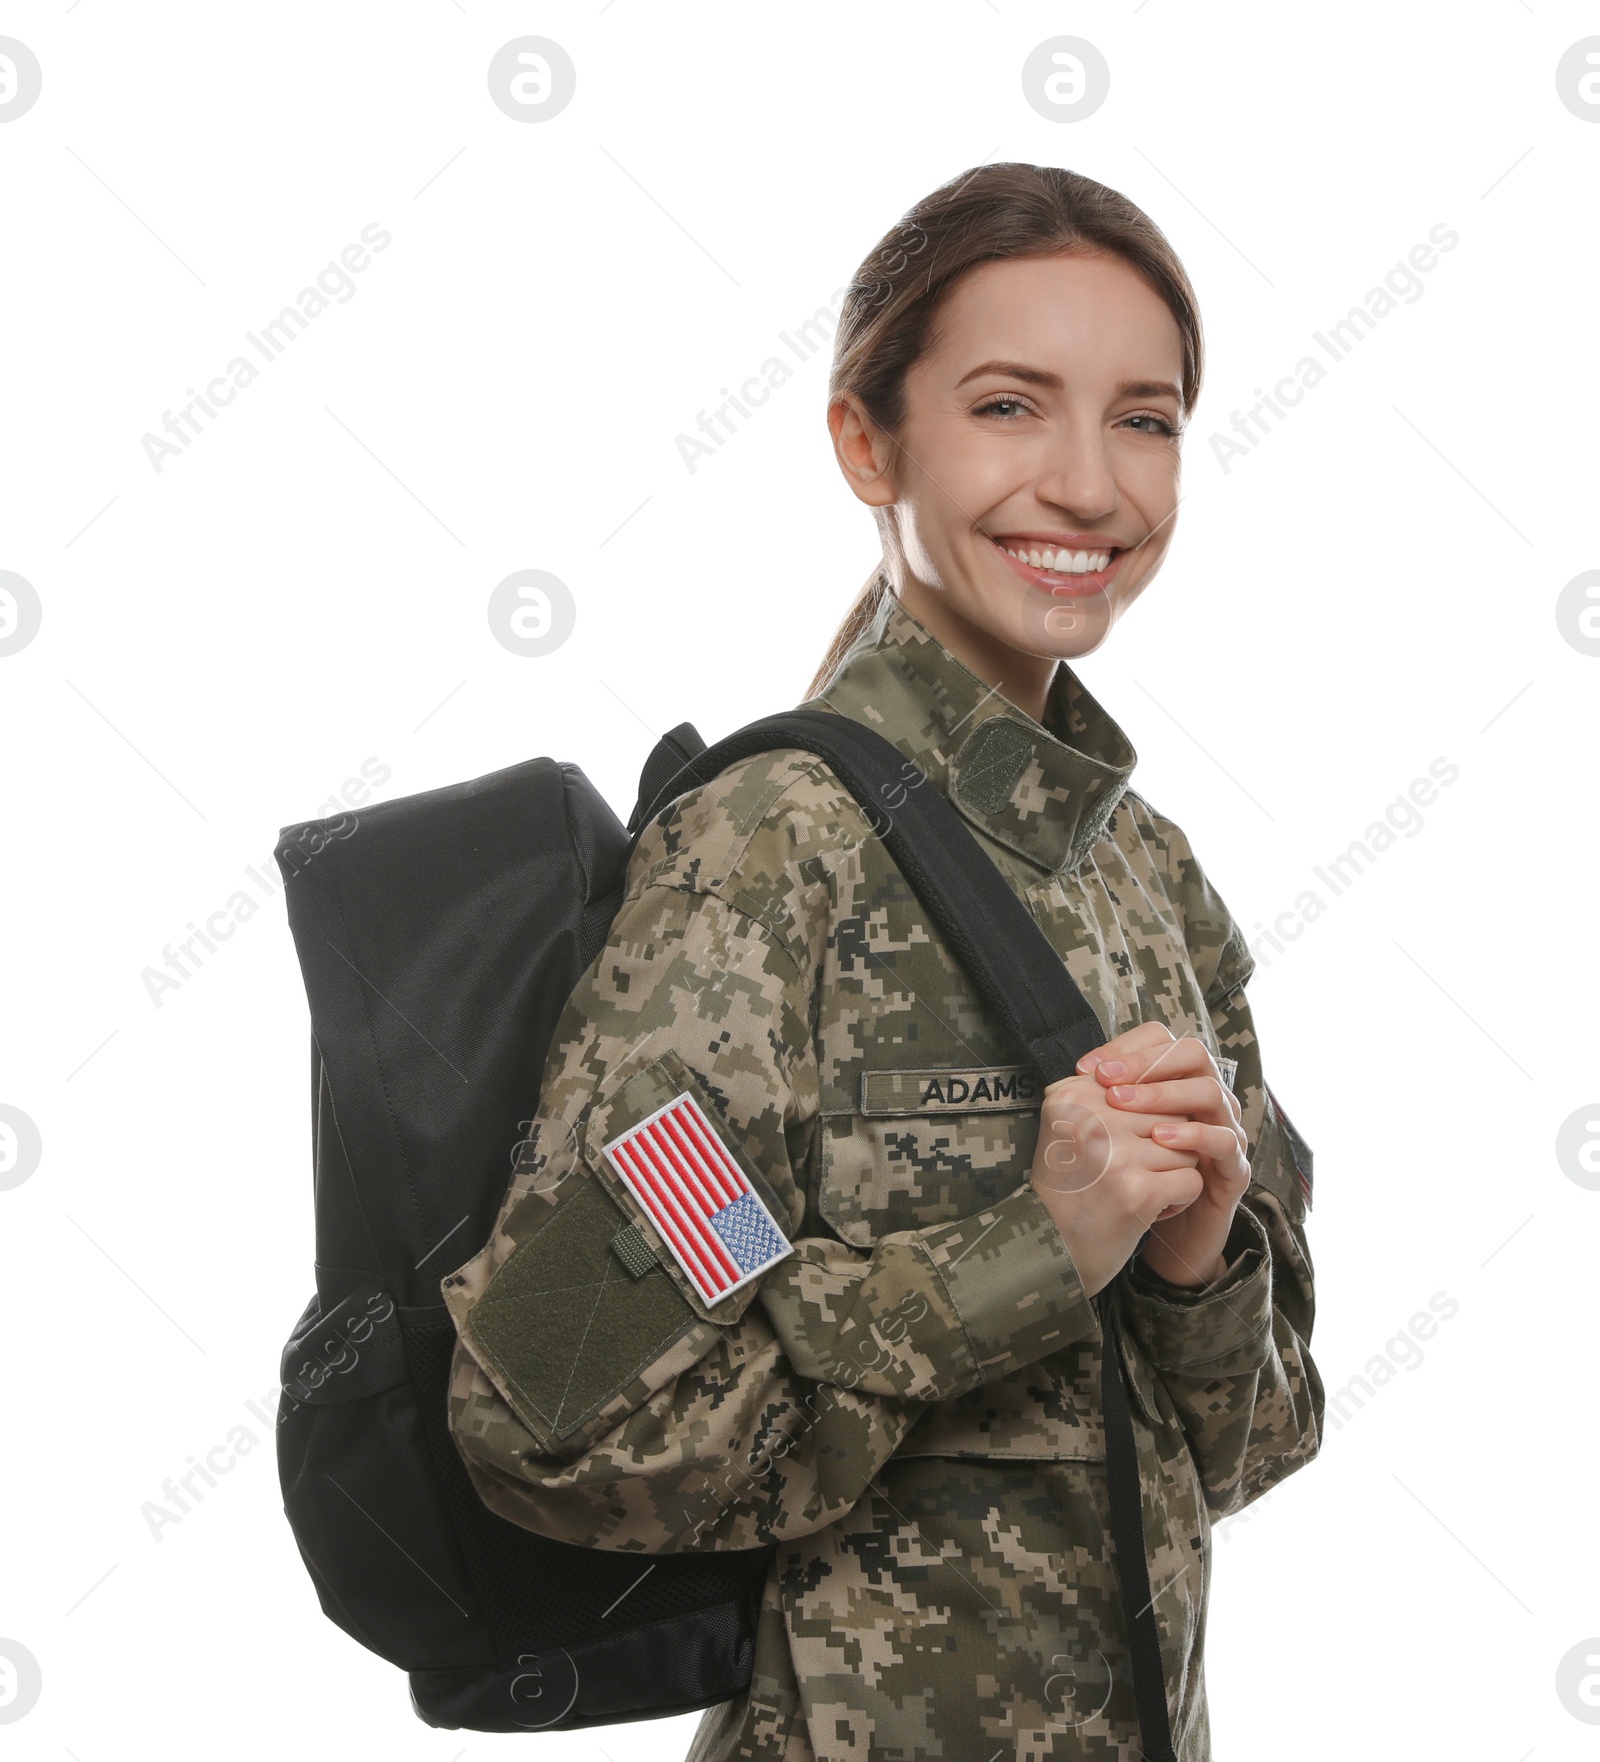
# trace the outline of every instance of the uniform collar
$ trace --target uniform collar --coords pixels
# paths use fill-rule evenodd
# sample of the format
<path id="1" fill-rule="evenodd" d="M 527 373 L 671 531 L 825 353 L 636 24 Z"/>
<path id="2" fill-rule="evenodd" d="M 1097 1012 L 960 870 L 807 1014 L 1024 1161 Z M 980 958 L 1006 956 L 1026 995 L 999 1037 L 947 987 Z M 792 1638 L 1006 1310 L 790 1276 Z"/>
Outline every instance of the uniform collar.
<path id="1" fill-rule="evenodd" d="M 1041 725 L 979 679 L 888 594 L 867 630 L 847 655 L 819 701 L 880 732 L 916 762 L 974 828 L 1046 872 L 1074 869 L 1102 834 L 1127 785 L 1138 756 L 1127 737 L 1065 661 L 1058 666 Z"/>

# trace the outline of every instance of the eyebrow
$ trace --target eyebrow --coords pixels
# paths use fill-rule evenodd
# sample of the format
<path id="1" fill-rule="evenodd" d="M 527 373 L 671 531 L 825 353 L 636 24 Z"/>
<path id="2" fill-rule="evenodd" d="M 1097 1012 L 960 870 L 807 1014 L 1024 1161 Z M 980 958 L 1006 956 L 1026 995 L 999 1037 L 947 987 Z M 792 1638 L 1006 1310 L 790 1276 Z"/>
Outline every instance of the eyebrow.
<path id="1" fill-rule="evenodd" d="M 1057 374 L 1019 362 L 999 360 L 990 360 L 973 369 L 957 382 L 957 389 L 972 379 L 991 374 L 1013 378 L 1051 390 L 1063 390 L 1063 381 Z M 1124 380 L 1115 387 L 1115 395 L 1146 397 L 1171 396 L 1181 405 L 1183 401 L 1181 388 L 1171 381 L 1141 380 Z"/>

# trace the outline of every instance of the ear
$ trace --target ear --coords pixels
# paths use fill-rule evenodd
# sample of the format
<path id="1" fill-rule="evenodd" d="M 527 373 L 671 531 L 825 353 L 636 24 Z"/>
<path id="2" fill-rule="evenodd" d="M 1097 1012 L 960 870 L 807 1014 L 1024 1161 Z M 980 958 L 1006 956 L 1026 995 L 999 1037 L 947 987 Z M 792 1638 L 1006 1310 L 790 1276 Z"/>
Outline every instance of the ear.
<path id="1" fill-rule="evenodd" d="M 870 507 L 887 507 L 897 499 L 891 466 L 895 449 L 891 440 L 871 419 L 854 393 L 844 393 L 829 405 L 828 422 L 841 472 L 857 498 Z"/>

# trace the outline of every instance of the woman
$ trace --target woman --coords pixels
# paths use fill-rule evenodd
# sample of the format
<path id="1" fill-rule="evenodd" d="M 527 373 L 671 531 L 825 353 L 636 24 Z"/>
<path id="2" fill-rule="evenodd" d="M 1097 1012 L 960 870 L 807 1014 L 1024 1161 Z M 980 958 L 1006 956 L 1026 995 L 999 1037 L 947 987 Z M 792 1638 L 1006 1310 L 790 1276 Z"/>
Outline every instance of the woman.
<path id="1" fill-rule="evenodd" d="M 444 1285 L 459 1330 L 451 1426 L 481 1496 L 502 1515 L 568 1542 L 660 1552 L 775 1544 L 749 1693 L 705 1714 L 691 1757 L 1023 1759 L 1138 1755 L 1137 1725 L 1107 1517 L 1095 1293 L 1113 1282 L 1138 1438 L 1150 1571 L 1176 1753 L 1189 1762 L 1210 1756 L 1202 1662 L 1211 1526 L 1316 1454 L 1323 1392 L 1307 1351 L 1314 1295 L 1303 1228 L 1311 1155 L 1265 1086 L 1245 988 L 1253 957 L 1179 828 L 1128 787 L 1135 751 L 1069 665 L 1094 649 L 1161 567 L 1178 502 L 1180 437 L 1201 383 L 1201 332 L 1191 287 L 1161 232 L 1117 192 L 1056 168 L 1005 163 L 972 171 L 920 202 L 856 275 L 837 334 L 828 418 L 841 471 L 878 522 L 884 559 L 823 662 L 812 697 L 884 734 L 907 755 L 906 786 L 940 788 L 1029 907 L 1110 1036 L 1043 1097 L 873 835 L 870 820 L 820 760 L 792 750 L 749 759 L 672 804 L 640 838 L 609 944 L 575 992 L 553 1044 L 538 1121 L 539 1155 L 508 1196 L 494 1239 Z M 478 1306 L 498 1267 L 562 1205 L 600 1204 L 672 1275 L 670 1313 L 597 1313 L 557 1394 L 533 1400 Z M 642 1209 L 627 1176 L 641 1133 L 680 1094 L 750 1183 L 777 1229 L 771 1264 L 715 1301 Z"/>

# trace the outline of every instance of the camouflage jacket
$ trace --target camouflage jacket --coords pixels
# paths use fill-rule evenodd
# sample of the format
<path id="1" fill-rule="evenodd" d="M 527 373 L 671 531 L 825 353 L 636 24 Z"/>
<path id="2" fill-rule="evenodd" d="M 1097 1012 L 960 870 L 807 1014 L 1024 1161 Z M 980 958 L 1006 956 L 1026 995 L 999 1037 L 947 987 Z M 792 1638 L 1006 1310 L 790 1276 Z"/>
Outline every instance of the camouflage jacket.
<path id="1" fill-rule="evenodd" d="M 538 1117 L 489 1244 L 441 1286 L 459 1331 L 449 1402 L 452 1432 L 482 1499 L 506 1518 L 570 1543 L 649 1553 L 774 1543 L 750 1692 L 705 1714 L 692 1757 L 875 1758 L 1135 1758 L 1137 1730 L 1105 1501 L 1099 1322 L 1056 1227 L 1026 1179 L 1038 1130 L 1039 1079 L 997 1029 L 851 797 L 820 759 L 790 750 L 745 760 L 661 813 L 638 842 L 609 942 L 573 994 L 552 1045 Z M 1317 1452 L 1324 1396 L 1309 1355 L 1314 1285 L 1304 1232 L 1312 1156 L 1265 1084 L 1245 986 L 1254 961 L 1180 829 L 1128 787 L 1135 751 L 1069 666 L 1059 667 L 1043 727 L 988 689 L 892 600 L 823 694 L 826 706 L 880 730 L 907 754 L 906 786 L 943 790 L 1056 947 L 1111 1036 L 1152 1018 L 1208 1044 L 1241 1100 L 1252 1174 L 1217 1282 L 1199 1291 L 1171 1287 L 1133 1260 L 1117 1277 L 1115 1319 L 1140 1451 L 1150 1565 L 1177 1752 L 1187 1762 L 1211 1755 L 1202 1667 L 1212 1521 L 1256 1497 Z M 692 1096 L 795 1248 L 763 1274 L 708 1304 L 602 1150 L 684 1092 Z M 526 1320 L 600 1214 L 653 1279 L 615 1266 L 601 1304 L 544 1305 L 535 1341 Z"/>

